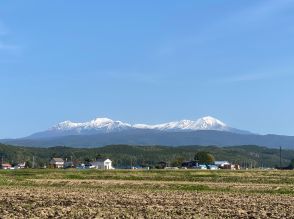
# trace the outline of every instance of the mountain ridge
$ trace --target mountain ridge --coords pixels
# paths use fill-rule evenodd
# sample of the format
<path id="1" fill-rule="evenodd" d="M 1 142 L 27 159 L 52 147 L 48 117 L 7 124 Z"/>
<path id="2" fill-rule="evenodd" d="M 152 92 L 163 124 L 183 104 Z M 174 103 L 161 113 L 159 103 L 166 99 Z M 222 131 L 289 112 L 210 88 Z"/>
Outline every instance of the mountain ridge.
<path id="1" fill-rule="evenodd" d="M 190 145 L 201 145 L 206 146 L 210 145 L 223 146 L 248 145 L 256 145 L 268 147 L 277 147 L 281 146 L 287 148 L 294 149 L 294 136 L 272 135 L 261 135 L 233 128 L 218 120 L 212 117 L 204 117 L 195 121 L 189 120 L 183 120 L 155 125 L 137 124 L 133 125 L 119 121 L 114 121 L 107 118 L 99 118 L 83 123 L 76 123 L 69 121 L 62 122 L 43 132 L 36 133 L 25 138 L 13 139 L 6 139 L 0 140 L 0 142 L 10 144 L 23 146 L 48 147 L 61 145 L 75 147 L 98 147 L 113 144 L 148 145 L 167 145 L 171 146 Z"/>
<path id="2" fill-rule="evenodd" d="M 0 140 L 3 143 L 22 146 L 45 147 L 58 146 L 83 147 L 89 148 L 94 147 L 99 147 L 112 144 L 147 145 L 167 145 L 171 146 L 192 145 L 198 145 L 207 146 L 211 145 L 220 146 L 251 145 L 258 145 L 273 148 L 277 148 L 280 146 L 290 149 L 294 149 L 294 136 L 266 135 L 242 134 L 220 131 L 208 130 L 204 130 L 185 132 L 163 132 L 159 130 L 154 130 L 134 129 L 136 130 L 107 133 L 102 133 L 91 135 L 74 135 L 43 138 L 26 138 L 10 140 Z"/>
<path id="3" fill-rule="evenodd" d="M 86 122 L 79 122 L 65 121 L 58 124 L 52 127 L 47 130 L 30 135 L 28 138 L 39 138 L 54 137 L 74 135 L 92 135 L 96 134 L 105 133 L 119 132 L 128 130 L 131 131 L 135 129 L 142 130 L 154 130 L 170 132 L 177 132 L 181 131 L 185 132 L 190 131 L 207 130 L 226 131 L 236 133 L 245 134 L 249 134 L 250 132 L 233 128 L 227 125 L 223 122 L 213 117 L 209 116 L 205 116 L 196 120 L 182 120 L 152 125 L 144 124 L 136 124 L 132 125 L 118 120 L 115 121 L 111 119 L 107 118 L 97 118 L 93 120 Z"/>

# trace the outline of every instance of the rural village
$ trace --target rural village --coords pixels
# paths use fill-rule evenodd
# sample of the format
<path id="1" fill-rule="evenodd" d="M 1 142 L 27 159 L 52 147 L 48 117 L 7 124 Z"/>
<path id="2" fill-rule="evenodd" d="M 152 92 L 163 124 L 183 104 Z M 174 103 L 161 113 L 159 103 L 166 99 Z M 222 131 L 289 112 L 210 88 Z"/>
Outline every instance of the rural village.
<path id="1" fill-rule="evenodd" d="M 98 169 L 102 170 L 125 169 L 144 169 L 148 170 L 152 167 L 146 166 L 148 167 L 138 166 L 131 166 L 123 168 L 115 168 L 112 164 L 112 160 L 105 158 L 99 158 L 94 161 L 90 162 L 78 163 L 79 162 L 67 161 L 69 160 L 58 157 L 50 159 L 48 167 L 47 165 L 42 168 L 61 169 L 75 168 L 78 169 Z M 239 164 L 233 164 L 228 161 L 216 161 L 209 163 L 199 163 L 196 161 L 186 161 L 182 163 L 180 167 L 171 166 L 166 162 L 162 161 L 157 164 L 155 168 L 158 169 L 189 169 L 213 170 L 223 169 L 234 170 L 239 170 L 241 169 Z M 30 168 L 35 168 L 32 166 L 28 166 L 26 162 L 19 163 L 14 165 L 10 163 L 3 162 L 0 166 L 0 169 L 11 170 Z"/>

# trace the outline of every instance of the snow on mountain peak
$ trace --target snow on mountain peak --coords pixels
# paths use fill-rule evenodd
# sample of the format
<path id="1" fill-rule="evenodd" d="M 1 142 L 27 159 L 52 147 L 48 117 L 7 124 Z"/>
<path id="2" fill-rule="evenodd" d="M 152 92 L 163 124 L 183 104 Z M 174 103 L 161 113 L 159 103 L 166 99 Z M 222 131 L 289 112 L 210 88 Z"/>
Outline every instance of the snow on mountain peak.
<path id="1" fill-rule="evenodd" d="M 124 123 L 120 121 L 114 121 L 108 118 L 97 118 L 87 123 L 85 123 L 87 127 L 98 128 L 105 128 L 109 131 L 116 129 L 122 129 L 126 128 L 131 127 L 131 125 L 127 123 Z"/>
<path id="2" fill-rule="evenodd" d="M 132 127 L 143 129 L 155 129 L 164 131 L 165 130 L 220 130 L 224 131 L 229 129 L 229 127 L 224 123 L 219 120 L 209 116 L 206 116 L 195 121 L 189 120 L 183 120 L 166 123 L 155 125 L 137 124 Z"/>
<path id="3" fill-rule="evenodd" d="M 89 126 L 95 128 L 103 127 L 106 126 L 111 125 L 115 122 L 114 121 L 108 118 L 97 118 L 93 120 L 92 120 L 89 122 L 85 122 L 84 124 L 85 126 Z"/>
<path id="4" fill-rule="evenodd" d="M 206 116 L 206 117 L 201 118 L 197 120 L 195 124 L 198 129 L 206 130 L 207 129 L 217 130 L 219 129 L 224 130 L 222 129 L 226 129 L 229 127 L 226 124 L 215 118 L 210 116 Z"/>
<path id="5" fill-rule="evenodd" d="M 78 128 L 76 127 L 80 126 L 81 123 L 75 123 L 68 120 L 63 122 L 62 122 L 58 124 L 51 129 L 56 130 L 69 130 L 74 128 Z"/>
<path id="6" fill-rule="evenodd" d="M 83 130 L 89 130 L 94 129 L 92 130 L 105 129 L 106 131 L 110 131 L 116 129 L 121 129 L 129 127 L 131 127 L 131 125 L 120 121 L 114 121 L 108 118 L 97 118 L 88 122 L 80 123 L 76 123 L 69 121 L 65 121 L 58 124 L 51 129 L 52 130 L 57 130 L 64 131 L 75 130 L 79 132 Z"/>
<path id="7" fill-rule="evenodd" d="M 113 122 L 113 120 L 105 117 L 106 118 L 97 118 L 91 121 L 95 121 L 95 123 L 106 123 Z"/>
<path id="8" fill-rule="evenodd" d="M 87 132 L 106 132 L 119 131 L 132 128 L 133 129 L 149 129 L 165 131 L 184 131 L 207 130 L 211 130 L 228 131 L 233 130 L 229 126 L 217 119 L 210 116 L 206 116 L 195 121 L 191 120 L 184 120 L 176 121 L 160 124 L 153 125 L 141 124 L 137 124 L 133 125 L 119 121 L 115 121 L 108 118 L 97 118 L 88 122 L 81 123 L 77 123 L 69 121 L 62 122 L 58 124 L 49 130 L 62 131 L 74 131 L 78 133 Z"/>

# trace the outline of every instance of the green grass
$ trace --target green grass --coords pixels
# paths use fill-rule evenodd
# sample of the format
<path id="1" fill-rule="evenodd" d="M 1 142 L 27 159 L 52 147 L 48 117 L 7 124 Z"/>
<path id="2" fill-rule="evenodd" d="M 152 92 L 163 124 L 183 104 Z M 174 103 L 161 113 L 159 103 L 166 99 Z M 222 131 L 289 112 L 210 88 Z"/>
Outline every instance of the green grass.
<path id="1" fill-rule="evenodd" d="M 246 193 L 269 194 L 277 194 L 294 195 L 294 171 L 263 171 L 259 170 L 241 171 L 230 171 L 220 170 L 216 171 L 200 170 L 114 170 L 110 171 L 98 170 L 83 170 L 69 169 L 65 170 L 45 169 L 25 169 L 21 170 L 0 170 L 0 187 L 18 187 L 22 186 L 37 187 L 48 187 L 73 189 L 77 188 L 92 189 L 103 189 L 107 190 L 111 189 L 124 190 L 143 190 L 164 191 L 168 190 L 172 191 L 195 192 L 228 192 L 233 193 L 237 192 Z M 114 182 L 108 185 L 99 183 L 99 180 L 108 180 Z M 128 184 L 124 181 L 130 181 Z M 123 182 L 119 184 L 115 182 Z"/>
<path id="2" fill-rule="evenodd" d="M 0 178 L 21 179 L 60 179 L 97 180 L 101 179 L 120 180 L 142 180 L 165 181 L 211 182 L 234 183 L 256 183 L 277 184 L 275 183 L 284 184 L 294 184 L 294 171 L 263 171 L 259 170 L 241 171 L 232 171 L 220 170 L 216 171 L 200 170 L 123 170 L 113 170 L 109 171 L 101 170 L 83 170 L 69 169 L 65 170 L 45 169 L 26 169 L 22 170 L 0 170 Z"/>

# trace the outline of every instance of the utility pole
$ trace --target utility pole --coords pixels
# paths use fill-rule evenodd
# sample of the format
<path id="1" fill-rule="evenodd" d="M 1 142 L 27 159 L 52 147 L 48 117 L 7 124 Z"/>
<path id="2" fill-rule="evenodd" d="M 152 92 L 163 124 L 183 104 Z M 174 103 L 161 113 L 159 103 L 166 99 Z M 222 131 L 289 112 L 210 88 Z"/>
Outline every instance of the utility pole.
<path id="1" fill-rule="evenodd" d="M 35 156 L 33 156 L 32 168 L 36 167 L 35 166 Z"/>
<path id="2" fill-rule="evenodd" d="M 2 155 L 1 158 L 1 162 L 0 169 L 3 168 L 3 155 L 1 154 Z"/>
<path id="3" fill-rule="evenodd" d="M 282 147 L 280 145 L 280 168 L 282 168 Z"/>

